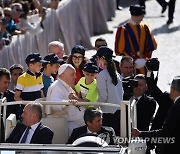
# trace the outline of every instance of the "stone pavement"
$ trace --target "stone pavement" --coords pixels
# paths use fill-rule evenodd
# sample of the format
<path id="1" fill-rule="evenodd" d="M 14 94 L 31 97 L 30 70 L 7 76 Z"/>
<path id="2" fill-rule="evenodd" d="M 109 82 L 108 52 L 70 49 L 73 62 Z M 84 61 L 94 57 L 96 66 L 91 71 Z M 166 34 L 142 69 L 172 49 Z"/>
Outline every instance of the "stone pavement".
<path id="1" fill-rule="evenodd" d="M 180 75 L 180 15 L 179 17 L 180 11 L 180 0 L 177 0 L 176 3 L 174 23 L 170 25 L 166 25 L 167 17 L 168 10 L 165 11 L 164 16 L 161 15 L 161 9 L 160 5 L 155 1 L 157 0 L 148 0 L 146 3 L 146 14 L 143 22 L 144 22 L 148 23 L 156 39 L 158 44 L 158 48 L 157 50 L 153 52 L 153 57 L 157 57 L 159 59 L 160 63 L 159 77 L 158 81 L 158 85 L 162 90 L 163 91 L 169 91 L 169 83 L 171 83 L 172 79 L 175 75 Z M 110 48 L 114 49 L 114 43 L 116 31 L 118 25 L 122 24 L 128 20 L 130 16 L 129 10 L 129 6 L 132 4 L 137 4 L 137 0 L 121 0 L 121 5 L 125 8 L 121 11 L 116 10 L 116 16 L 110 21 L 108 23 L 109 30 L 113 30 L 113 33 L 104 34 L 92 37 L 91 41 L 94 46 L 95 39 L 99 37 L 104 37 L 107 41 Z M 94 53 L 96 52 L 92 50 L 86 52 L 86 54 L 88 57 Z"/>

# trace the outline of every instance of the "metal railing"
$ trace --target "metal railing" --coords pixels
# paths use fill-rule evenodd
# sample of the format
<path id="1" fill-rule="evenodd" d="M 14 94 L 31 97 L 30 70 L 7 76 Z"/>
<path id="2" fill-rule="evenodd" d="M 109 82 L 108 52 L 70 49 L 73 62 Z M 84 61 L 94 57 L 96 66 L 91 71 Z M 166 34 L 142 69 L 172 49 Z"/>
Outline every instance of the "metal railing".
<path id="1" fill-rule="evenodd" d="M 132 118 L 131 115 L 131 108 L 130 101 L 123 101 L 120 103 L 121 105 L 109 103 L 99 102 L 91 103 L 93 102 L 80 102 L 76 105 L 81 106 L 92 105 L 96 107 L 103 106 L 114 107 L 121 110 L 120 125 L 120 131 L 121 137 L 131 137 L 131 126 L 132 120 L 134 120 L 136 121 L 132 123 L 137 123 L 135 118 Z M 33 101 L 21 101 L 7 102 L 6 98 L 4 98 L 0 100 L 0 116 L 1 114 L 1 109 L 3 106 L 3 118 L 4 128 L 6 128 L 6 114 L 7 106 L 14 105 L 19 105 L 17 104 L 26 105 L 28 103 L 37 102 L 41 103 L 43 105 L 72 105 L 68 102 L 50 101 L 43 101 L 39 100 Z M 0 121 L 0 126 L 1 124 L 1 119 Z"/>

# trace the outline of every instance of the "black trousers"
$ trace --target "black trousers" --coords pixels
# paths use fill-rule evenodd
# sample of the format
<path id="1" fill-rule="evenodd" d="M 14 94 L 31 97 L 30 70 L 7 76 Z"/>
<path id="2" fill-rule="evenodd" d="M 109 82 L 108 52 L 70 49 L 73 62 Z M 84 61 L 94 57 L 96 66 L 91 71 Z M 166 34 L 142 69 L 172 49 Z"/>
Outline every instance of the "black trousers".
<path id="1" fill-rule="evenodd" d="M 0 116 L 1 120 L 0 118 L 1 122 L 1 126 L 0 127 L 1 127 L 0 132 L 0 143 L 4 142 L 5 133 L 4 130 L 4 126 L 2 116 Z"/>
<path id="2" fill-rule="evenodd" d="M 110 113 L 103 113 L 103 126 L 108 126 L 113 128 L 117 136 L 120 136 L 120 110 L 117 110 L 114 114 Z"/>
<path id="3" fill-rule="evenodd" d="M 155 0 L 162 6 L 160 7 L 165 7 L 166 3 L 166 1 L 164 0 Z M 146 7 L 145 6 L 145 1 L 147 0 L 139 0 L 139 5 Z"/>
<path id="4" fill-rule="evenodd" d="M 169 5 L 168 16 L 169 20 L 173 20 L 174 18 L 175 4 L 176 0 L 171 0 L 169 1 Z"/>

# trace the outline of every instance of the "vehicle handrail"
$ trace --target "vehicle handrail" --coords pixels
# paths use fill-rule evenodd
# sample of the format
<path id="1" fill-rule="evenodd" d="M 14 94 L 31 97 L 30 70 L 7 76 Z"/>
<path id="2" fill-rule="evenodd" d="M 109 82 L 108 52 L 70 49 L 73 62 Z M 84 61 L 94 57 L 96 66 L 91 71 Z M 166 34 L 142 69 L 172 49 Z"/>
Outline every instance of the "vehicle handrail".
<path id="1" fill-rule="evenodd" d="M 30 101 L 19 101 L 7 102 L 6 99 L 2 99 L 1 101 L 0 99 L 0 114 L 1 112 L 1 107 L 4 106 L 3 109 L 3 119 L 4 127 L 6 127 L 5 124 L 6 126 L 5 122 L 6 118 L 6 107 L 10 105 L 19 105 L 17 104 L 25 105 L 29 103 L 39 102 L 40 103 L 43 105 L 72 105 L 67 101 L 62 101 L 64 102 L 58 101 L 44 101 L 40 100 Z M 99 106 L 103 106 L 114 107 L 118 109 L 118 107 L 121 111 L 121 105 L 117 104 L 110 103 L 98 102 L 78 102 L 77 105 L 84 106 L 88 105 Z M 119 104 L 123 104 L 124 107 L 124 104 L 125 104 L 129 106 L 130 102 L 131 101 L 124 101 L 124 100 Z M 131 129 L 129 127 L 128 134 L 130 134 Z M 128 109 L 128 113 L 130 116 L 130 112 Z M 123 110 L 125 110 L 127 109 L 123 108 Z M 1 125 L 1 121 L 0 119 L 0 123 Z M 125 118 L 123 117 L 122 117 L 120 118 Z"/>
<path id="2" fill-rule="evenodd" d="M 81 152 L 79 151 L 94 152 L 108 152 L 112 153 L 116 152 L 121 153 L 123 149 L 123 148 L 114 145 L 110 145 L 107 147 L 76 147 L 72 145 L 56 144 L 24 144 L 19 144 L 5 143 L 1 143 L 0 146 L 0 150 L 12 150 L 16 149 L 17 150 L 21 150 L 25 151 L 28 150 L 32 151 L 33 150 L 40 151 L 38 150 L 42 151 L 46 150 L 47 151 L 76 151 Z"/>
<path id="3" fill-rule="evenodd" d="M 38 102 L 42 104 L 43 105 L 72 105 L 68 102 L 54 101 L 15 101 L 11 102 L 6 102 L 1 104 L 1 106 L 17 105 L 20 104 L 25 105 L 29 103 Z M 108 106 L 120 108 L 120 105 L 111 103 L 97 102 L 92 102 L 94 103 L 90 102 L 78 102 L 77 105 L 81 105 L 84 106 L 88 105 L 99 106 Z M 130 102 L 128 101 L 122 101 L 125 102 Z"/>

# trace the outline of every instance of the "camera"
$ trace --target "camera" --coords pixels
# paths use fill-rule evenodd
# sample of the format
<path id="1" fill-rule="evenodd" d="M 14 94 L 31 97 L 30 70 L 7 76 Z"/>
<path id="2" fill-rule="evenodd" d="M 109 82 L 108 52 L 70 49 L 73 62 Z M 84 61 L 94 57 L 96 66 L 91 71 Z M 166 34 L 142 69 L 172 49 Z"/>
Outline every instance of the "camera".
<path id="1" fill-rule="evenodd" d="M 134 79 L 134 77 L 132 76 L 131 76 L 124 78 L 122 81 L 122 82 L 124 93 L 123 99 L 125 100 L 129 100 L 133 95 L 133 89 L 134 87 L 138 87 L 138 80 Z"/>
<path id="2" fill-rule="evenodd" d="M 152 58 L 148 60 L 147 59 L 145 66 L 146 64 L 147 69 L 151 71 L 158 71 L 159 70 L 159 66 L 160 62 L 159 62 L 158 58 Z"/>

